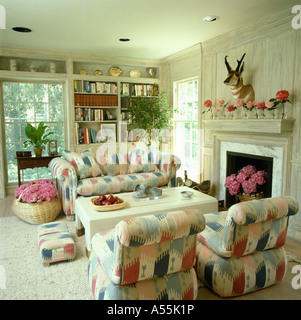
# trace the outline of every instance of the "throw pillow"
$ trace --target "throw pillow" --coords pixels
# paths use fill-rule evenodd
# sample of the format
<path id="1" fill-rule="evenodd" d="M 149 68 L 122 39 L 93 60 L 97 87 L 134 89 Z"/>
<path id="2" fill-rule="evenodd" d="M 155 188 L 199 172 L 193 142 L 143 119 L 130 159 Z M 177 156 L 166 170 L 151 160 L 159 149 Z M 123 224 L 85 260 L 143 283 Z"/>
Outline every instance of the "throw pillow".
<path id="1" fill-rule="evenodd" d="M 91 150 L 86 150 L 80 154 L 71 151 L 65 150 L 64 153 L 64 158 L 71 163 L 74 167 L 80 179 L 82 179 L 92 177 L 100 176 L 103 174 L 102 173 L 97 163 L 94 158 L 94 156 Z"/>

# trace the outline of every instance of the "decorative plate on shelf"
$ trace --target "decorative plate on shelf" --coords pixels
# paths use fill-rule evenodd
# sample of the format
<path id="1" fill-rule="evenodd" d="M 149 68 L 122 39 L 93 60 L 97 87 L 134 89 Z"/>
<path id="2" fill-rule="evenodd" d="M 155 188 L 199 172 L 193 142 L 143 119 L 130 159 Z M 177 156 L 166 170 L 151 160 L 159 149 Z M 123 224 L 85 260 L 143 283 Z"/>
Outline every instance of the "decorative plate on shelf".
<path id="1" fill-rule="evenodd" d="M 136 78 L 140 78 L 141 76 L 141 72 L 138 70 L 131 70 L 130 73 L 130 77 Z"/>
<path id="2" fill-rule="evenodd" d="M 80 72 L 81 75 L 87 75 L 88 73 L 85 69 L 81 69 Z"/>
<path id="3" fill-rule="evenodd" d="M 98 70 L 95 70 L 94 75 L 101 76 L 102 75 L 102 71 Z"/>
<path id="4" fill-rule="evenodd" d="M 116 77 L 121 75 L 122 74 L 122 70 L 118 67 L 112 67 L 109 69 L 109 73 L 111 76 L 115 76 Z"/>

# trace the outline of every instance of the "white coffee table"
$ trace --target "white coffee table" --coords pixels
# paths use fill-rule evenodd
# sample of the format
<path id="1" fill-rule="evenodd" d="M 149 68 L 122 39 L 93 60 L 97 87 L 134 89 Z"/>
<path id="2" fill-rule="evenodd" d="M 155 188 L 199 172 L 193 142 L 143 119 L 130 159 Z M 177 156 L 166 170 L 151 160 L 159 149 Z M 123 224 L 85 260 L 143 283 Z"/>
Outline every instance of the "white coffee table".
<path id="1" fill-rule="evenodd" d="M 122 220 L 134 217 L 148 215 L 163 212 L 168 212 L 176 210 L 191 209 L 200 209 L 203 213 L 218 212 L 218 201 L 213 197 L 187 187 L 163 188 L 162 197 L 158 199 L 152 200 L 137 201 L 133 196 L 133 192 L 129 193 L 116 194 L 126 200 L 126 205 L 122 210 L 99 212 L 94 209 L 91 204 L 90 197 L 80 197 L 76 199 L 75 206 L 77 233 L 79 237 L 85 233 L 86 247 L 89 253 L 91 250 L 91 240 L 94 235 L 99 232 L 115 228 L 117 223 Z M 182 191 L 192 191 L 193 195 L 191 199 L 183 199 L 180 193 Z"/>

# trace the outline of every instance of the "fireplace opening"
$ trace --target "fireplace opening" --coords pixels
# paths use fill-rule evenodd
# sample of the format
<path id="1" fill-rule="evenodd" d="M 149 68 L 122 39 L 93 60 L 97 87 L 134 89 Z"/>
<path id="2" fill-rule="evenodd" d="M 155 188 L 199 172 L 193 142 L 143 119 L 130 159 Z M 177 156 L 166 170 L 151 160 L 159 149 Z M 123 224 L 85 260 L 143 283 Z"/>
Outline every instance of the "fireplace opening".
<path id="1" fill-rule="evenodd" d="M 252 165 L 258 170 L 264 170 L 267 174 L 266 183 L 260 187 L 260 191 L 262 191 L 265 198 L 271 197 L 272 193 L 272 187 L 273 165 L 273 158 L 269 157 L 260 156 L 249 154 L 233 152 L 227 152 L 227 156 L 226 177 L 232 174 L 236 174 L 239 170 L 248 165 Z M 234 204 L 238 201 L 237 196 L 230 194 L 227 188 L 226 190 L 226 195 L 225 204 L 227 208 Z"/>

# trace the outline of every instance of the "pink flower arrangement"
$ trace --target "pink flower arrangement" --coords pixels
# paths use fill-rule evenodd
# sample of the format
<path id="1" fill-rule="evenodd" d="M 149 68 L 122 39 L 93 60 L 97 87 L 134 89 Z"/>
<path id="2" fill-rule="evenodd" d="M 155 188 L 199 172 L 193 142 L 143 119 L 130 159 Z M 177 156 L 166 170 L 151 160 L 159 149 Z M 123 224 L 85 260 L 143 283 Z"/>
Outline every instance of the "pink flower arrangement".
<path id="1" fill-rule="evenodd" d="M 234 105 L 229 105 L 227 108 L 228 112 L 230 112 L 236 110 L 236 106 L 235 108 Z"/>
<path id="2" fill-rule="evenodd" d="M 240 108 L 241 107 L 244 105 L 244 101 L 242 99 L 238 99 L 236 102 L 236 106 Z"/>
<path id="3" fill-rule="evenodd" d="M 256 193 L 258 187 L 266 183 L 267 173 L 263 170 L 258 171 L 253 165 L 248 165 L 239 170 L 237 174 L 232 174 L 227 177 L 224 185 L 229 191 L 230 195 L 236 195 L 242 192 L 247 194 Z M 242 189 L 244 191 L 241 191 L 241 187 Z"/>
<path id="4" fill-rule="evenodd" d="M 212 101 L 211 100 L 207 100 L 204 102 L 204 106 L 207 108 L 210 108 L 212 105 Z"/>
<path id="5" fill-rule="evenodd" d="M 263 103 L 258 103 L 257 106 L 258 109 L 266 109 L 267 108 L 265 104 L 265 102 L 261 102 Z"/>
<path id="6" fill-rule="evenodd" d="M 269 110 L 273 110 L 277 108 L 278 104 L 283 103 L 290 102 L 288 98 L 289 98 L 289 92 L 285 90 L 281 90 L 276 93 L 276 98 L 272 98 L 266 101 L 265 103 L 267 107 Z"/>
<path id="7" fill-rule="evenodd" d="M 289 92 L 285 90 L 281 90 L 277 92 L 276 95 L 276 99 L 279 101 L 284 102 L 288 101 L 289 93 Z"/>
<path id="8" fill-rule="evenodd" d="M 22 185 L 18 187 L 15 191 L 14 197 L 19 198 L 21 194 L 21 199 L 23 202 L 32 203 L 38 203 L 44 201 L 49 201 L 55 198 L 57 193 L 57 189 L 56 188 L 51 180 L 44 179 L 40 179 L 40 180 L 30 182 L 27 184 Z"/>
<path id="9" fill-rule="evenodd" d="M 219 106 L 217 107 L 213 106 L 213 104 L 211 100 L 206 100 L 203 105 L 204 105 L 204 107 L 208 110 L 204 110 L 202 113 L 204 114 L 206 112 L 213 111 L 211 112 L 215 114 L 219 112 L 221 108 L 225 108 L 226 107 L 228 103 L 226 103 L 226 105 L 224 100 L 219 100 L 217 105 Z"/>

